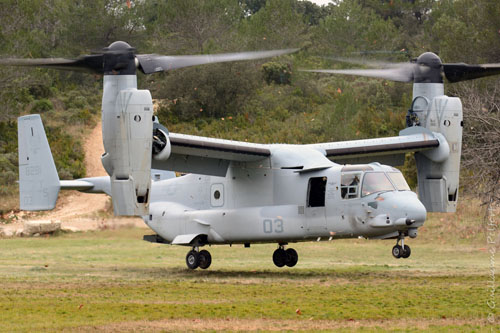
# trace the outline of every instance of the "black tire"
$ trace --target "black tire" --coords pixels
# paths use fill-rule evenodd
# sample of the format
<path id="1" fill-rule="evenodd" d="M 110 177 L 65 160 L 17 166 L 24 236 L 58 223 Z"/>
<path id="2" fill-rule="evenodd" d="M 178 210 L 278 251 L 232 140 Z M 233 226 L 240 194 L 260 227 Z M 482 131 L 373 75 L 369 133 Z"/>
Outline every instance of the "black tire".
<path id="1" fill-rule="evenodd" d="M 188 268 L 192 269 L 196 269 L 199 265 L 200 260 L 199 259 L 199 253 L 196 251 L 193 250 L 189 251 L 186 257 L 186 263 Z"/>
<path id="2" fill-rule="evenodd" d="M 285 251 L 286 253 L 286 264 L 288 267 L 292 267 L 296 265 L 298 261 L 298 255 L 296 251 L 292 248 L 290 248 Z"/>
<path id="3" fill-rule="evenodd" d="M 411 253 L 411 250 L 409 246 L 408 245 L 404 245 L 403 253 L 402 254 L 402 258 L 403 258 L 407 259 L 406 258 L 410 257 Z"/>
<path id="4" fill-rule="evenodd" d="M 278 267 L 283 267 L 286 263 L 287 256 L 285 250 L 281 248 L 278 249 L 273 252 L 273 260 L 274 264 Z"/>
<path id="5" fill-rule="evenodd" d="M 199 267 L 202 269 L 206 269 L 210 267 L 212 260 L 210 252 L 209 252 L 206 250 L 201 250 L 199 253 Z"/>
<path id="6" fill-rule="evenodd" d="M 395 245 L 392 249 L 392 255 L 396 258 L 398 259 L 402 257 L 403 252 L 403 248 L 399 245 Z"/>

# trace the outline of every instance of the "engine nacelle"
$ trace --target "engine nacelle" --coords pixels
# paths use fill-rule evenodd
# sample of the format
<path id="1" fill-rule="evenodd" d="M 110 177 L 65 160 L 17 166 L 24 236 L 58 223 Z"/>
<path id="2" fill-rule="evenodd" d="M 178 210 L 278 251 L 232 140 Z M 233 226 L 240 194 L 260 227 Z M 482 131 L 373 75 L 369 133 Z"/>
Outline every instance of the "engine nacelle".
<path id="1" fill-rule="evenodd" d="M 126 89 L 117 92 L 113 112 L 107 114 L 107 118 L 103 119 L 103 129 L 106 152 L 102 157 L 102 161 L 106 170 L 111 177 L 111 190 L 115 215 L 129 215 L 142 216 L 148 214 L 151 183 L 151 166 L 153 117 L 153 107 L 151 95 L 148 90 Z"/>
<path id="2" fill-rule="evenodd" d="M 448 147 L 442 148 L 446 145 L 441 144 L 434 155 L 432 151 L 415 153 L 415 157 L 417 164 L 419 198 L 429 212 L 455 212 L 458 198 L 460 161 L 462 141 L 463 114 L 461 102 L 459 98 L 444 96 L 442 84 L 436 83 L 419 83 L 414 85 L 414 97 L 413 110 L 419 125 L 435 133 L 439 133 L 446 139 Z M 439 158 L 438 155 L 447 156 L 447 159 Z"/>

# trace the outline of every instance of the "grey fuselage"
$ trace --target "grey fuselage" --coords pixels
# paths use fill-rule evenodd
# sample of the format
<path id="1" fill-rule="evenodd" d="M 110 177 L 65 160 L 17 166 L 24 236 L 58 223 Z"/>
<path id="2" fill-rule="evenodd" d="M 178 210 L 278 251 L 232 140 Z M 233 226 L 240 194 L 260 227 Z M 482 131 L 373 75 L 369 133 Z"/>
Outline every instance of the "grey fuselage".
<path id="1" fill-rule="evenodd" d="M 427 212 L 415 193 L 407 190 L 381 191 L 363 196 L 360 192 L 364 175 L 368 172 L 400 172 L 391 167 L 374 164 L 347 167 L 333 163 L 330 167 L 304 172 L 297 169 L 273 168 L 272 156 L 259 162 L 231 162 L 225 177 L 218 177 L 192 174 L 165 180 L 153 182 L 149 216 L 144 217 L 146 224 L 163 238 L 172 244 L 190 245 L 177 236 L 187 235 L 185 239 L 190 240 L 196 235 L 204 235 L 207 244 L 219 244 L 273 242 L 283 243 L 308 240 L 361 237 L 372 238 L 395 238 L 401 233 L 415 237 L 417 228 L 424 224 Z M 341 184 L 341 174 L 357 174 L 360 182 L 357 188 L 351 186 L 353 194 L 347 199 L 345 184 Z"/>

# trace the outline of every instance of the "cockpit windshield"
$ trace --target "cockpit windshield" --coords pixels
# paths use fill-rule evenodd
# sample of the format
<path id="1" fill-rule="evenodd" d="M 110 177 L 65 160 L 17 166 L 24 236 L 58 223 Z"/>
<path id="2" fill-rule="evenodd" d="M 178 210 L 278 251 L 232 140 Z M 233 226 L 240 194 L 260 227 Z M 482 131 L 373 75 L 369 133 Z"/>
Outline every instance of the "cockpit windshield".
<path id="1" fill-rule="evenodd" d="M 366 196 L 377 192 L 388 191 L 392 191 L 396 190 L 384 172 L 367 172 L 364 177 L 363 181 L 362 190 L 362 196 Z"/>
<path id="2" fill-rule="evenodd" d="M 394 185 L 396 186 L 397 190 L 402 191 L 408 190 L 409 191 L 411 190 L 405 179 L 401 172 L 388 172 L 387 174 Z"/>

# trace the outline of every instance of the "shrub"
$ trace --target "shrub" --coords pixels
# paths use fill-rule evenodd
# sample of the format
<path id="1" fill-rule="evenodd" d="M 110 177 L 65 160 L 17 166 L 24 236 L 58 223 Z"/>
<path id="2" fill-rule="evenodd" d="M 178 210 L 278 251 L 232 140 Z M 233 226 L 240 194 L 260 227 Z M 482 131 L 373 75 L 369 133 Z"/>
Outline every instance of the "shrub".
<path id="1" fill-rule="evenodd" d="M 275 62 L 269 62 L 261 66 L 262 68 L 265 81 L 269 84 L 273 83 L 280 84 L 291 84 L 291 68 L 290 64 L 283 64 Z"/>
<path id="2" fill-rule="evenodd" d="M 88 125 L 92 124 L 92 115 L 89 109 L 80 109 L 76 114 L 71 117 L 75 121 L 83 124 Z"/>
<path id="3" fill-rule="evenodd" d="M 51 90 L 51 88 L 41 84 L 37 84 L 30 87 L 29 88 L 29 94 L 35 98 L 38 99 L 43 98 L 41 99 L 45 99 L 52 96 L 53 90 Z"/>
<path id="4" fill-rule="evenodd" d="M 39 113 L 43 113 L 47 111 L 52 110 L 54 109 L 53 105 L 51 101 L 47 99 L 42 99 L 35 101 L 33 106 L 31 110 L 31 113 L 34 114 Z"/>

